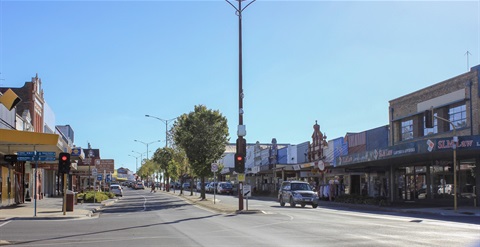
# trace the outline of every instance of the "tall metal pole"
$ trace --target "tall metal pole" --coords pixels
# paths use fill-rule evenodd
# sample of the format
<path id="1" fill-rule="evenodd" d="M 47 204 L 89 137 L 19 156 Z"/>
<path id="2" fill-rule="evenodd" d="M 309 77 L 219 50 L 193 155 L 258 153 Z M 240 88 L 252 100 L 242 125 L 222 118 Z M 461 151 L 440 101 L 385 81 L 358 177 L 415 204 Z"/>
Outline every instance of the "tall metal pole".
<path id="1" fill-rule="evenodd" d="M 143 155 L 144 153 L 137 152 L 132 150 L 132 152 L 136 153 L 140 155 L 139 157 L 141 158 L 141 163 L 143 159 Z M 137 168 L 136 166 L 137 170 L 136 173 L 138 170 L 138 166 Z"/>
<path id="2" fill-rule="evenodd" d="M 453 157 L 454 161 L 453 167 L 454 171 L 454 210 L 456 213 L 457 209 L 457 167 L 456 150 L 456 143 L 454 143 Z M 454 135 L 456 136 L 455 133 Z"/>
<path id="3" fill-rule="evenodd" d="M 243 107 L 243 77 L 242 56 L 242 11 L 241 4 L 242 0 L 238 0 L 238 4 L 239 4 L 238 8 L 239 26 L 239 126 L 243 125 L 243 112 L 244 114 Z M 239 180 L 239 190 L 238 188 L 239 194 L 238 193 L 239 203 L 239 208 L 238 206 L 239 211 L 242 211 L 244 207 L 243 202 L 243 182 Z"/>
<path id="4" fill-rule="evenodd" d="M 67 180 L 67 175 L 65 172 L 63 175 L 63 215 L 66 215 L 66 202 L 67 198 L 66 193 L 67 192 L 66 189 L 67 183 L 66 178 Z"/>
<path id="5" fill-rule="evenodd" d="M 165 122 L 165 147 L 168 147 L 168 123 L 173 120 L 178 119 L 176 118 L 168 119 L 168 120 L 160 118 L 155 116 L 149 115 L 145 115 L 145 117 L 149 117 L 154 118 L 163 122 L 164 124 Z"/>
<path id="6" fill-rule="evenodd" d="M 133 140 L 136 142 L 139 142 L 145 145 L 146 145 L 147 149 L 147 155 L 146 157 L 148 161 L 149 157 L 149 150 L 148 146 L 151 144 L 158 142 L 161 142 L 161 140 L 159 140 L 148 143 L 141 141 L 137 140 Z"/>
<path id="7" fill-rule="evenodd" d="M 239 4 L 238 8 L 239 28 L 239 57 L 239 125 L 243 125 L 243 77 L 242 56 L 242 11 L 241 4 L 242 0 L 238 0 L 238 4 Z"/>
<path id="8" fill-rule="evenodd" d="M 166 120 L 165 123 L 165 148 L 169 147 L 168 146 L 167 143 L 168 145 L 168 138 L 167 140 L 168 136 L 168 120 Z"/>
<path id="9" fill-rule="evenodd" d="M 136 160 L 136 170 L 135 173 L 138 169 L 138 158 L 141 156 L 135 156 L 128 154 L 128 156 L 134 157 Z M 134 152 L 133 150 L 132 152 Z"/>
<path id="10" fill-rule="evenodd" d="M 37 179 L 38 173 L 37 175 L 38 169 L 38 159 L 35 159 L 35 171 L 34 188 L 34 215 L 36 218 L 37 214 L 37 194 L 38 192 Z M 34 146 L 34 152 L 35 158 L 37 154 L 36 150 L 36 147 Z"/>
<path id="11" fill-rule="evenodd" d="M 228 0 L 226 0 L 230 5 L 236 9 L 236 13 L 239 19 L 238 25 L 239 41 L 238 40 L 239 46 L 239 127 L 243 125 L 243 116 L 244 112 L 243 107 L 243 100 L 244 96 L 243 91 L 243 71 L 242 62 L 243 64 L 242 57 L 242 11 L 246 8 L 256 0 L 253 0 L 244 7 L 243 8 L 241 3 L 245 0 L 238 0 L 238 8 L 234 5 Z M 238 193 L 239 201 L 239 211 L 243 210 L 243 191 L 242 193 L 243 185 L 243 181 L 239 181 L 239 189 L 238 187 L 239 195 Z M 243 139 L 243 135 L 238 134 L 239 139 Z M 238 143 L 237 148 L 238 150 Z"/>
<path id="12" fill-rule="evenodd" d="M 449 123 L 453 129 L 453 142 L 452 146 L 453 150 L 453 159 L 454 179 L 454 183 L 453 187 L 454 191 L 454 210 L 456 213 L 457 209 L 457 165 L 456 150 L 457 146 L 458 138 L 456 135 L 456 128 L 454 123 L 449 120 L 446 119 L 438 116 L 435 116 L 432 114 L 434 118 L 436 118 Z M 445 187 L 444 185 L 444 189 L 445 191 Z"/>

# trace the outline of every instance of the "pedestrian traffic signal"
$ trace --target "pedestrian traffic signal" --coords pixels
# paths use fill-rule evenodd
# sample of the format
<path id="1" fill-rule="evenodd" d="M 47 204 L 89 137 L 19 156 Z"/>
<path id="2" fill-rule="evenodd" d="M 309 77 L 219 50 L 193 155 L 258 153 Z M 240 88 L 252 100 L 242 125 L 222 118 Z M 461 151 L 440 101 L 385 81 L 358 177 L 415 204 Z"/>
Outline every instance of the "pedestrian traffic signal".
<path id="1" fill-rule="evenodd" d="M 235 168 L 235 172 L 240 173 L 244 173 L 245 169 L 245 157 L 241 154 L 236 153 L 235 156 L 235 162 L 234 160 Z"/>
<path id="2" fill-rule="evenodd" d="M 71 162 L 70 159 L 70 154 L 68 153 L 60 153 L 59 156 L 59 164 L 58 169 L 59 173 L 69 173 L 70 169 Z"/>

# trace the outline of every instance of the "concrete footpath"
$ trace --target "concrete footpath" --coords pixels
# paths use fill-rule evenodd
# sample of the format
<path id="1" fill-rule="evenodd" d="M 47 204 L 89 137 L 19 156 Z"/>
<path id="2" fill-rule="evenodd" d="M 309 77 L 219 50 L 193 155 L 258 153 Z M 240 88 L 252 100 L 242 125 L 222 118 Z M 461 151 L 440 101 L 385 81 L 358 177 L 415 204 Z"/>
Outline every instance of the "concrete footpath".
<path id="1" fill-rule="evenodd" d="M 101 207 L 113 204 L 118 199 L 112 199 L 104 201 L 101 203 L 79 203 L 74 206 L 74 211 L 63 213 L 63 197 L 46 197 L 41 200 L 37 200 L 35 208 L 35 202 L 33 201 L 22 204 L 14 205 L 6 207 L 0 207 L 0 220 L 21 219 L 87 219 L 92 217 L 96 211 L 98 211 Z"/>
<path id="2" fill-rule="evenodd" d="M 402 206 L 379 206 L 360 204 L 351 204 L 325 201 L 319 200 L 319 208 L 339 209 L 350 210 L 372 211 L 379 212 L 395 212 L 419 214 L 434 215 L 469 217 L 478 217 L 480 223 L 480 207 L 458 207 L 455 212 L 453 205 L 450 207 L 423 207 L 416 205 L 410 205 L 406 204 Z M 207 200 L 200 200 L 199 193 L 194 192 L 192 196 L 190 191 L 184 191 L 184 195 L 179 195 L 179 189 L 174 192 L 172 191 L 168 192 L 162 191 L 160 192 L 167 193 L 181 197 L 190 202 L 222 213 L 238 213 L 238 203 L 233 204 L 230 202 L 217 200 L 215 204 L 213 202 L 213 194 L 207 194 Z M 265 196 L 252 196 L 250 199 L 276 202 L 276 198 Z M 248 211 L 241 213 L 250 213 L 259 212 L 258 210 L 250 208 Z"/>

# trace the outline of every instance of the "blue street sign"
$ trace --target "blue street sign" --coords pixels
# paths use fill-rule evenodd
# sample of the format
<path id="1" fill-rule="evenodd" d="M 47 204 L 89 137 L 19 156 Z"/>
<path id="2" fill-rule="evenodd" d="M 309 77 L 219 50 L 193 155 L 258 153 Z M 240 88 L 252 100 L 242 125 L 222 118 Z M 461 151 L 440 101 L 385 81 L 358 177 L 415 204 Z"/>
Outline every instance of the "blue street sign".
<path id="1" fill-rule="evenodd" d="M 108 174 L 106 176 L 106 182 L 111 182 L 111 176 L 112 175 Z"/>
<path id="2" fill-rule="evenodd" d="M 103 177 L 103 175 L 102 174 L 98 174 L 97 176 L 97 180 L 101 181 Z"/>
<path id="3" fill-rule="evenodd" d="M 17 156 L 34 156 L 35 154 L 35 152 L 33 151 L 28 151 L 26 152 L 17 152 Z"/>
<path id="4" fill-rule="evenodd" d="M 34 156 L 17 156 L 17 161 L 34 161 Z"/>
<path id="5" fill-rule="evenodd" d="M 39 158 L 38 156 L 38 161 L 55 161 L 56 159 L 56 157 L 52 156 L 40 156 Z"/>
<path id="6" fill-rule="evenodd" d="M 54 156 L 54 157 L 56 156 L 56 152 L 38 152 L 36 153 L 40 156 Z"/>

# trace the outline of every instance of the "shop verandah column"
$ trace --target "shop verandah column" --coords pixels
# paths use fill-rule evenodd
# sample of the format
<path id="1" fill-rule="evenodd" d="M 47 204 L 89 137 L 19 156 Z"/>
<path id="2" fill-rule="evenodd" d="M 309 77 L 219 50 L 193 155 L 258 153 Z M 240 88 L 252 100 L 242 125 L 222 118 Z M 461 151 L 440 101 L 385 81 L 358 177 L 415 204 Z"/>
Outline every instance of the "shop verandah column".
<path id="1" fill-rule="evenodd" d="M 480 204 L 480 156 L 477 156 L 475 159 L 475 166 L 474 170 L 475 178 L 475 186 L 476 204 L 477 208 Z"/>

